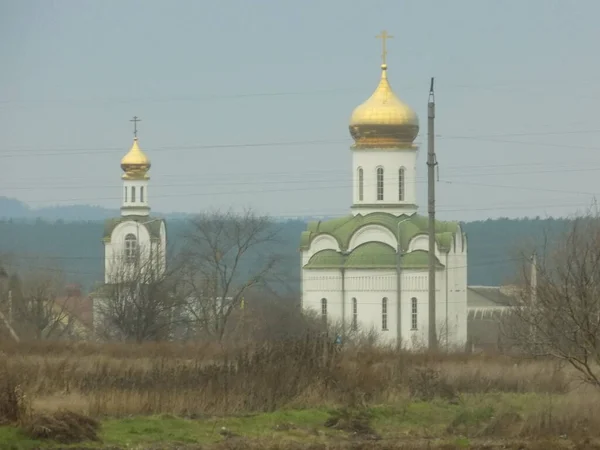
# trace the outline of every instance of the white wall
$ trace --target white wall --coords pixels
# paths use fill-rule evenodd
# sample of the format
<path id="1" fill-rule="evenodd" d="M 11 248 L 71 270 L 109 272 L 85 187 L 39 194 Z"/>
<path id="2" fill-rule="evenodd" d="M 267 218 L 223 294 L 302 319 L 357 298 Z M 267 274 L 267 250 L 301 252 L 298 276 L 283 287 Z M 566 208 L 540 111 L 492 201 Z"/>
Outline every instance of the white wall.
<path id="1" fill-rule="evenodd" d="M 166 230 L 164 224 L 161 224 L 161 233 L 160 240 L 152 241 L 148 230 L 146 226 L 134 221 L 125 221 L 117 225 L 114 229 L 111 235 L 110 241 L 105 242 L 105 283 L 109 283 L 113 280 L 115 275 L 121 271 L 120 275 L 122 276 L 123 270 L 125 247 L 125 237 L 129 234 L 133 234 L 136 238 L 140 253 L 140 261 L 142 261 L 142 266 L 151 267 L 159 273 L 165 272 L 166 264 L 166 257 L 165 253 L 166 243 Z M 146 263 L 152 254 L 154 264 L 150 265 Z"/>
<path id="2" fill-rule="evenodd" d="M 410 214 L 416 212 L 416 165 L 418 150 L 414 149 L 387 149 L 383 150 L 369 149 L 352 149 L 353 159 L 353 203 L 352 210 L 354 214 L 360 213 L 365 214 L 383 209 L 371 206 L 367 208 L 363 205 L 386 205 L 385 211 L 395 214 L 405 213 Z M 377 200 L 377 167 L 384 167 L 384 195 L 383 200 Z M 404 174 L 404 200 L 399 202 L 399 187 L 398 172 L 401 167 L 405 169 Z M 359 167 L 363 169 L 363 177 L 364 193 L 362 202 L 359 197 L 359 184 L 358 171 Z"/>
<path id="3" fill-rule="evenodd" d="M 395 270 L 345 270 L 344 291 L 342 295 L 342 270 L 306 270 L 302 269 L 302 302 L 304 308 L 321 311 L 321 298 L 328 299 L 328 318 L 333 322 L 344 319 L 348 331 L 352 322 L 352 297 L 357 299 L 359 323 L 363 331 L 378 330 L 383 342 L 395 342 L 397 337 L 397 279 Z M 436 245 L 436 254 L 446 268 L 436 273 L 436 319 L 438 339 L 444 349 L 447 343 L 449 349 L 463 349 L 467 338 L 467 246 L 462 237 L 460 229 L 449 253 L 441 253 Z M 402 295 L 401 310 L 401 336 L 403 347 L 410 348 L 427 345 L 429 322 L 428 270 L 403 270 L 401 282 Z M 358 231 L 351 239 L 350 249 L 366 242 L 382 242 L 395 247 L 395 239 L 391 232 L 377 225 L 369 225 Z M 337 240 L 323 236 L 314 241 L 315 246 L 302 253 L 301 259 L 303 267 L 316 252 L 328 248 L 339 250 Z M 409 250 L 427 249 L 427 235 L 418 235 L 409 244 Z M 388 331 L 382 331 L 382 297 L 388 297 Z M 412 330 L 412 298 L 417 298 L 417 330 Z"/>

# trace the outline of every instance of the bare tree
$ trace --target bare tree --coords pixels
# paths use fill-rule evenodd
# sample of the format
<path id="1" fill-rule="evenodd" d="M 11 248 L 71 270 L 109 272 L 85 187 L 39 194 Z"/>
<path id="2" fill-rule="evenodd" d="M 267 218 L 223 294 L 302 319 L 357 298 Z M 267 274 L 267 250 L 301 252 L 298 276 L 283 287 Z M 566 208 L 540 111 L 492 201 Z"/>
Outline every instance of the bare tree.
<path id="1" fill-rule="evenodd" d="M 516 304 L 502 322 L 502 330 L 517 348 L 534 356 L 552 356 L 569 363 L 582 375 L 584 381 L 600 388 L 600 218 L 589 213 L 586 217 L 575 219 L 560 239 L 554 239 L 551 246 L 547 240 L 542 252 L 534 259 L 525 254 L 522 270 L 522 281 L 515 296 Z"/>
<path id="2" fill-rule="evenodd" d="M 224 213 L 216 212 L 197 216 L 191 222 L 191 231 L 187 236 L 187 247 L 184 255 L 186 284 L 188 295 L 187 315 L 197 331 L 221 340 L 225 334 L 229 318 L 234 310 L 239 307 L 245 295 L 254 288 L 265 284 L 273 273 L 279 258 L 275 251 L 275 247 L 278 230 L 274 223 L 267 217 L 258 215 L 249 209 L 239 214 L 229 211 Z"/>
<path id="3" fill-rule="evenodd" d="M 76 319 L 68 310 L 68 306 L 70 293 L 65 288 L 64 278 L 60 270 L 31 270 L 13 278 L 13 285 L 11 291 L 10 318 L 21 337 L 30 336 L 36 339 L 54 339 L 66 337 L 71 337 Z"/>
<path id="4" fill-rule="evenodd" d="M 160 340 L 169 338 L 177 317 L 177 308 L 183 304 L 183 299 L 178 290 L 177 270 L 173 268 L 168 270 L 162 268 L 158 262 L 162 260 L 158 254 L 147 257 L 140 257 L 131 261 L 119 254 L 111 266 L 111 281 L 104 285 L 95 296 L 94 303 L 95 329 L 98 336 L 107 339 L 130 340 L 141 342 L 149 340 Z"/>

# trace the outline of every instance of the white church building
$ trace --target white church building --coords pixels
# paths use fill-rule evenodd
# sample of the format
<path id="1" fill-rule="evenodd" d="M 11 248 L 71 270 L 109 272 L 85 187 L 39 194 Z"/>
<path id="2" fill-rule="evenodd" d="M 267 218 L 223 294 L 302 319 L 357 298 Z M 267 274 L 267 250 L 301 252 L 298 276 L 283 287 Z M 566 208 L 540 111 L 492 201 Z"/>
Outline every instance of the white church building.
<path id="1" fill-rule="evenodd" d="M 167 233 L 165 219 L 150 216 L 149 172 L 151 165 L 150 160 L 140 148 L 136 128 L 134 132 L 134 140 L 129 152 L 121 159 L 122 179 L 123 183 L 122 187 L 121 216 L 105 220 L 103 236 L 104 251 L 104 286 L 117 285 L 129 281 L 142 282 L 161 276 L 166 271 L 166 255 Z M 103 305 L 102 288 L 94 299 L 94 323 L 102 316 L 101 312 Z M 134 123 L 139 120 L 134 116 Z"/>
<path id="2" fill-rule="evenodd" d="M 351 148 L 353 181 L 351 213 L 347 216 L 324 221 L 311 222 L 301 236 L 302 308 L 316 311 L 327 322 L 340 324 L 345 332 L 355 329 L 377 332 L 381 342 L 399 345 L 410 350 L 428 345 L 428 217 L 419 215 L 416 197 L 417 162 L 418 146 L 413 143 L 420 129 L 417 114 L 396 96 L 390 86 L 385 58 L 385 33 L 384 50 L 380 81 L 373 95 L 353 110 L 349 127 L 354 143 Z M 467 339 L 467 239 L 458 223 L 436 221 L 436 326 L 439 345 L 451 349 L 464 349 Z"/>

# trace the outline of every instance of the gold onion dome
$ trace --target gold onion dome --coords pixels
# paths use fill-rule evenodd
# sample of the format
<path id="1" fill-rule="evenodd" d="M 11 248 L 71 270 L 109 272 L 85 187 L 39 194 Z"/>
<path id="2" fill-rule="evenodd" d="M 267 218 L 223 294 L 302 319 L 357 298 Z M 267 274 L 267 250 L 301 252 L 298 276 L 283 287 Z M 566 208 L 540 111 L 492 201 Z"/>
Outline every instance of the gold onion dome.
<path id="1" fill-rule="evenodd" d="M 151 166 L 150 160 L 139 147 L 137 137 L 136 137 L 130 150 L 121 160 L 121 167 L 124 172 L 123 178 L 136 179 L 140 179 L 147 178 L 147 173 Z"/>
<path id="2" fill-rule="evenodd" d="M 350 121 L 349 130 L 355 142 L 355 147 L 364 148 L 378 148 L 411 147 L 419 131 L 419 121 L 415 112 L 395 95 L 387 79 L 387 64 L 381 64 L 382 73 L 381 79 L 374 93 L 363 103 L 354 109 Z"/>

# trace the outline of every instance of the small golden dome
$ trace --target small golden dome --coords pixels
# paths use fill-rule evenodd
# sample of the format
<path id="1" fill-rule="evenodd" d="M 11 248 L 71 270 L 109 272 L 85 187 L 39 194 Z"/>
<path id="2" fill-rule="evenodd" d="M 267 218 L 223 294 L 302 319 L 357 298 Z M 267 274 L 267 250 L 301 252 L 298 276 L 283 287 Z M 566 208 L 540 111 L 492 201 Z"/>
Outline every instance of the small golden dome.
<path id="1" fill-rule="evenodd" d="M 395 95 L 387 79 L 387 64 L 381 64 L 382 73 L 380 82 L 375 91 L 368 100 L 354 109 L 350 121 L 349 129 L 357 148 L 386 148 L 411 147 L 419 131 L 419 121 L 415 112 Z"/>
<path id="2" fill-rule="evenodd" d="M 147 173 L 151 166 L 150 160 L 139 147 L 137 137 L 136 137 L 130 150 L 121 160 L 121 167 L 124 172 L 123 178 L 132 179 L 143 179 L 148 177 Z"/>

